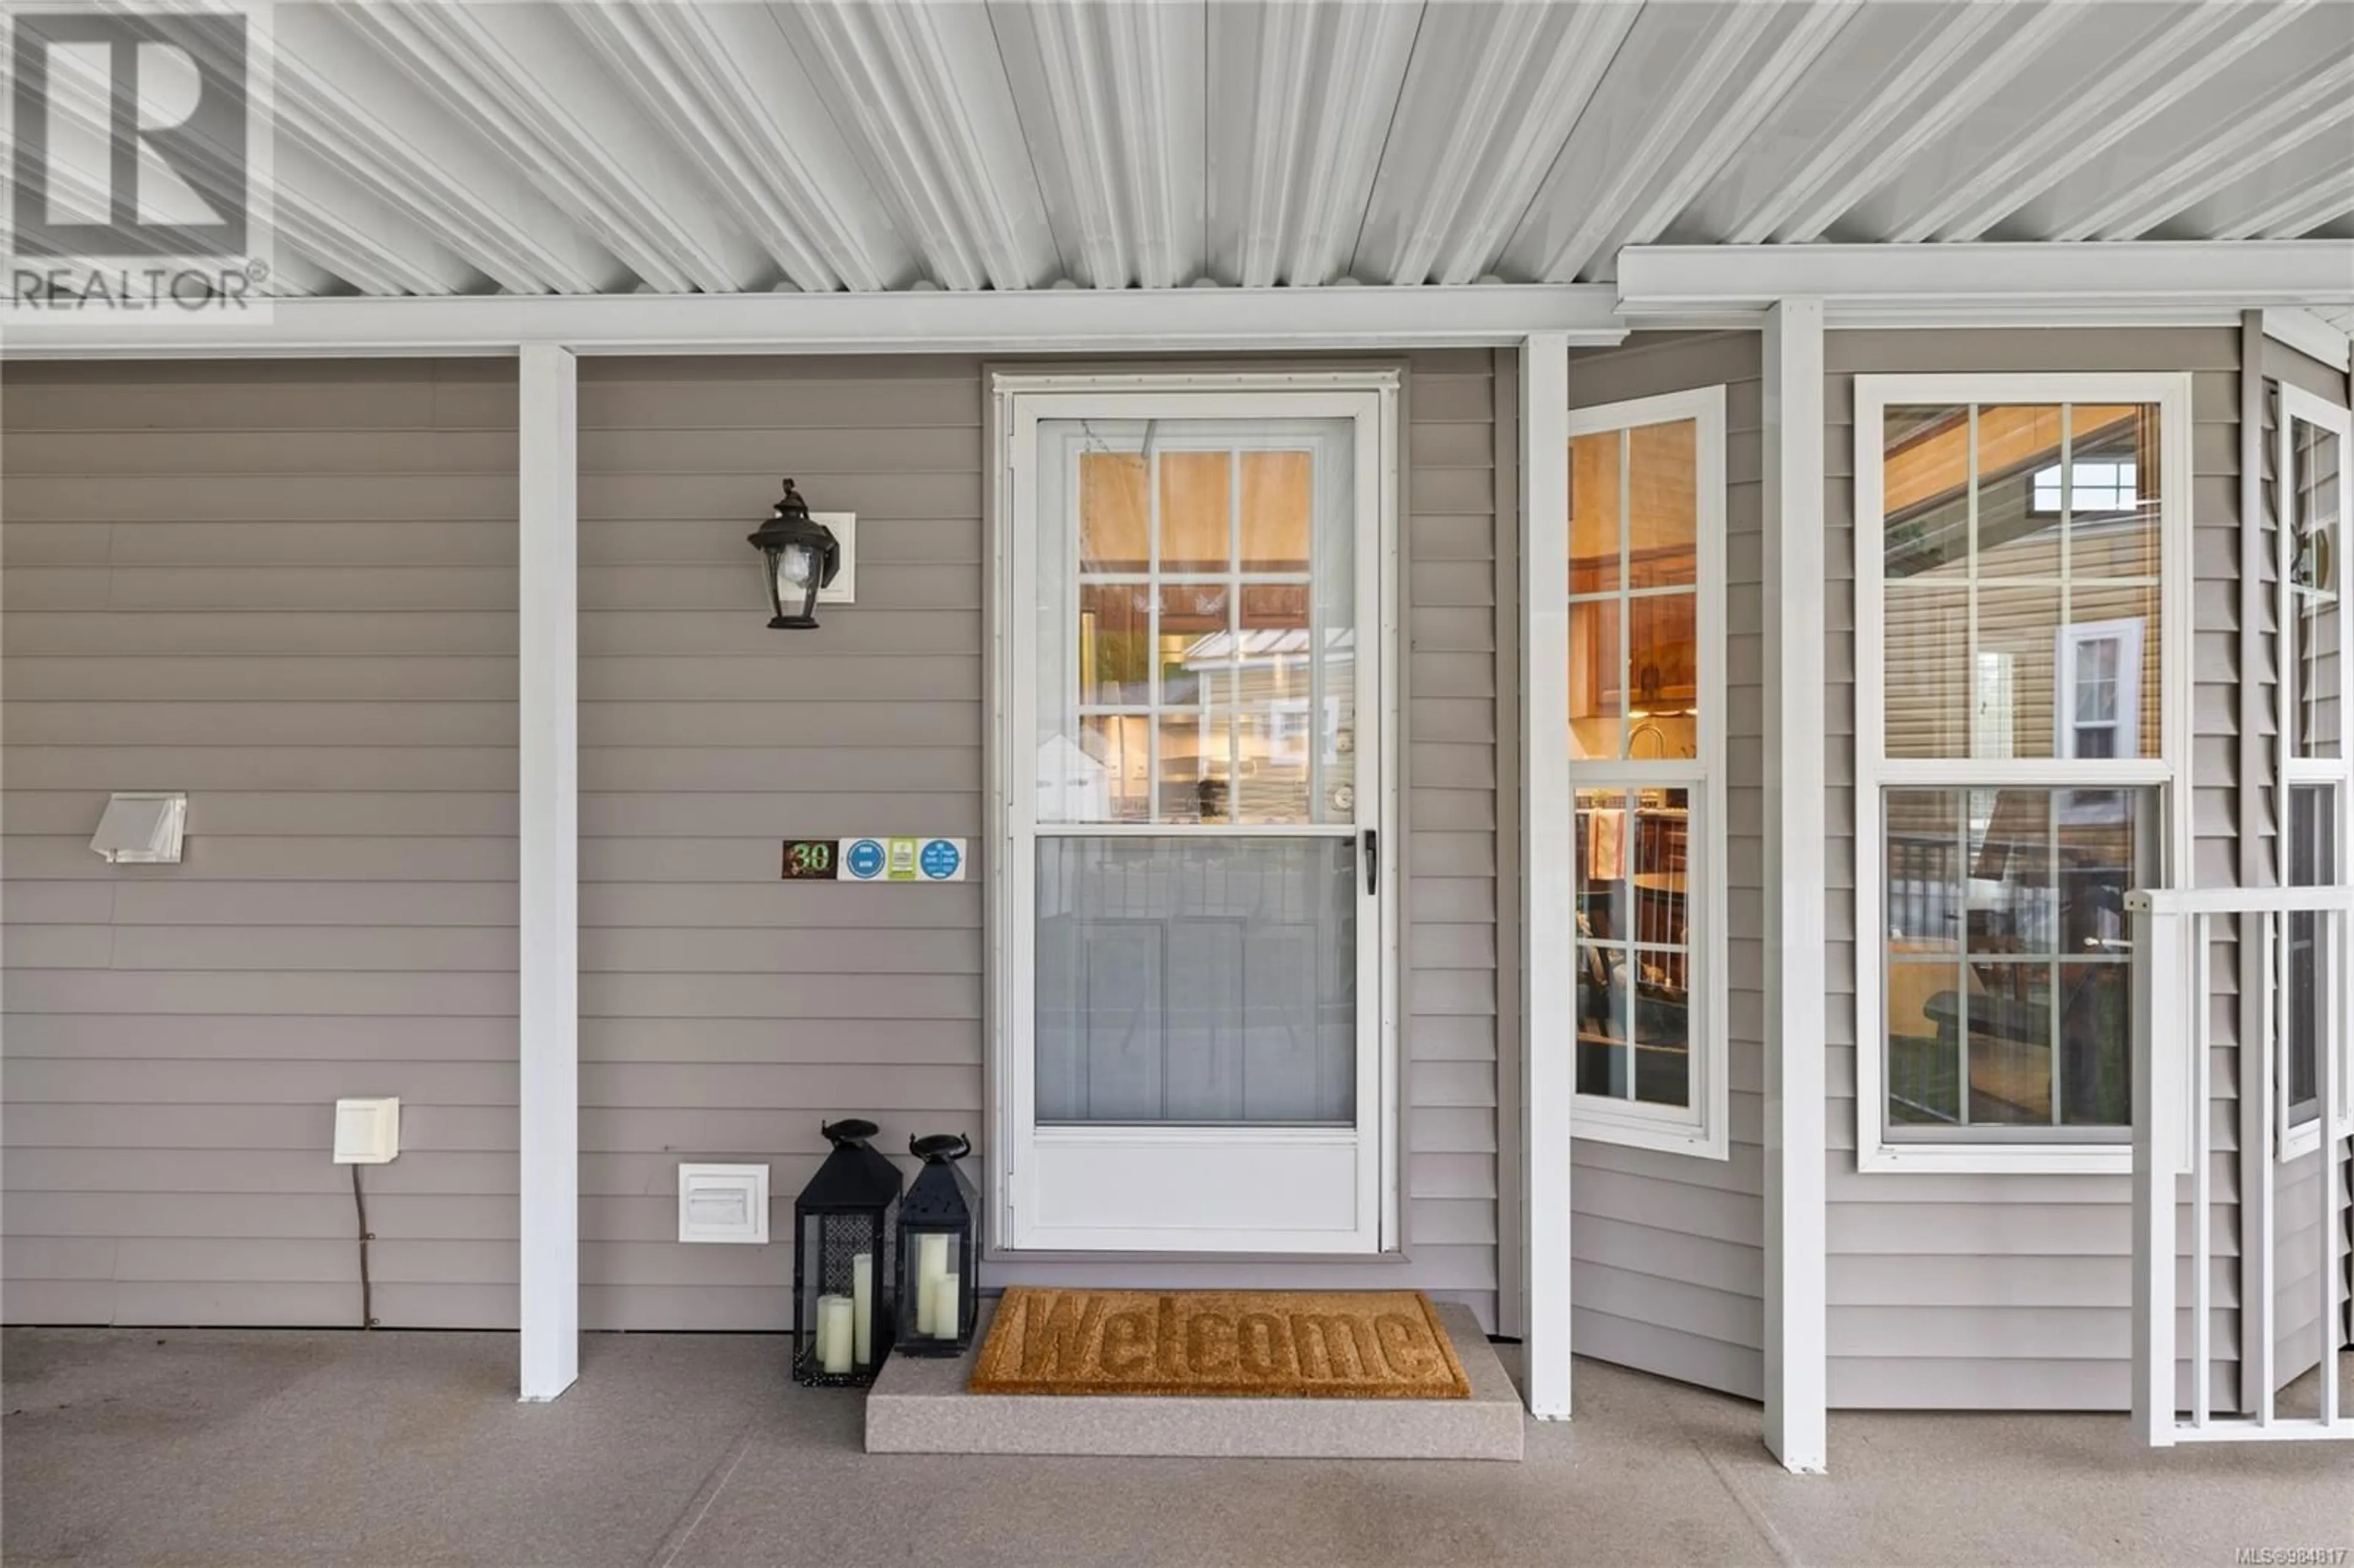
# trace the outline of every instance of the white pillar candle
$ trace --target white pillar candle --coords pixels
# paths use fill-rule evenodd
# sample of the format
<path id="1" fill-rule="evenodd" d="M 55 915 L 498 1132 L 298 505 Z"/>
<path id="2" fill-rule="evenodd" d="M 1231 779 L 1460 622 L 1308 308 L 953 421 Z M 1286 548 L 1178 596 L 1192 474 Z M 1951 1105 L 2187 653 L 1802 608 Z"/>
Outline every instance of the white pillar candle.
<path id="1" fill-rule="evenodd" d="M 941 1280 L 946 1272 L 949 1239 L 945 1234 L 925 1234 L 918 1235 L 918 1281 L 917 1330 L 920 1336 L 934 1335 L 938 1310 L 938 1297 Z"/>
<path id="2" fill-rule="evenodd" d="M 853 1291 L 854 1356 L 856 1363 L 863 1366 L 872 1362 L 873 1255 L 865 1252 L 853 1255 L 854 1287 Z"/>
<path id="3" fill-rule="evenodd" d="M 938 1284 L 936 1298 L 936 1319 L 932 1332 L 936 1338 L 955 1339 L 960 1330 L 960 1273 L 953 1271 L 944 1273 Z"/>
<path id="4" fill-rule="evenodd" d="M 825 1295 L 819 1298 L 818 1352 L 822 1370 L 828 1374 L 847 1374 L 852 1369 L 854 1346 L 852 1322 L 853 1300 L 849 1296 Z"/>

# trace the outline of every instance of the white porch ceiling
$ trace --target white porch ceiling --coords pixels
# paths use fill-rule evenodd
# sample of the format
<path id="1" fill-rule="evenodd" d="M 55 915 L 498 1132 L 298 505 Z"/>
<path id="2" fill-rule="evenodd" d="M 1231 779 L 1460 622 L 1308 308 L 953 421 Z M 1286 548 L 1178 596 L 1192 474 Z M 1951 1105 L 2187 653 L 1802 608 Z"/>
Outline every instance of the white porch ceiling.
<path id="1" fill-rule="evenodd" d="M 2354 7 L 2340 0 L 1926 4 L 1900 0 L 1532 5 L 1132 0 L 903 5 L 770 4 L 281 4 L 276 10 L 280 286 L 288 292 L 384 294 L 809 291 L 1612 281 L 1621 246 L 1649 244 L 2354 238 Z"/>

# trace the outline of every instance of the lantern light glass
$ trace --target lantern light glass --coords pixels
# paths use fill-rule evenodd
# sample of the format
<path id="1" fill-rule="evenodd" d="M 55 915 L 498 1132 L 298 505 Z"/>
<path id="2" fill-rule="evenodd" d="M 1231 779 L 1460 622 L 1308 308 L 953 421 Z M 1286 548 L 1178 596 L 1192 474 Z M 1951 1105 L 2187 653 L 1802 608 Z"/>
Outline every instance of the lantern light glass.
<path id="1" fill-rule="evenodd" d="M 772 606 L 771 629 L 814 629 L 818 624 L 814 611 L 819 592 L 835 578 L 841 565 L 840 543 L 830 528 L 815 521 L 791 479 L 788 479 L 771 516 L 748 536 L 748 542 L 762 553 L 767 590 Z"/>

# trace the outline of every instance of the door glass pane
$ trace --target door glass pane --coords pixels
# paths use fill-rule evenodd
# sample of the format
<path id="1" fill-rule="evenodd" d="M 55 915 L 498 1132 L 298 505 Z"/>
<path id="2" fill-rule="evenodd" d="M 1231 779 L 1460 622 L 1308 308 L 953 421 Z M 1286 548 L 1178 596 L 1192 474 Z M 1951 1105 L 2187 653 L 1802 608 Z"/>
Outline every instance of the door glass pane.
<path id="1" fill-rule="evenodd" d="M 1305 450 L 1246 451 L 1242 459 L 1241 570 L 1246 573 L 1273 572 L 1305 572 L 1310 569 L 1312 508 L 1312 455 Z"/>
<path id="2" fill-rule="evenodd" d="M 1358 850 L 1353 838 L 1242 839 L 1199 836 L 1117 839 L 1044 837 L 1037 843 L 1036 1102 L 1039 1122 L 1352 1123 L 1357 1028 Z"/>
<path id="3" fill-rule="evenodd" d="M 1146 465 L 1140 452 L 1096 450 L 1081 453 L 1079 463 L 1081 496 L 1078 512 L 1082 525 L 1078 546 L 1083 569 L 1091 572 L 1141 572 L 1150 561 L 1150 508 Z"/>
<path id="4" fill-rule="evenodd" d="M 1172 825 L 1352 823 L 1357 816 L 1356 553 L 1351 423 L 1341 420 L 1254 421 L 1043 421 L 1036 598 L 1038 821 L 1055 823 L 1156 821 Z"/>
<path id="5" fill-rule="evenodd" d="M 1223 572 L 1228 569 L 1232 553 L 1231 506 L 1231 454 L 1225 451 L 1178 450 L 1157 453 L 1160 482 L 1161 565 L 1163 570 L 1184 572 Z"/>

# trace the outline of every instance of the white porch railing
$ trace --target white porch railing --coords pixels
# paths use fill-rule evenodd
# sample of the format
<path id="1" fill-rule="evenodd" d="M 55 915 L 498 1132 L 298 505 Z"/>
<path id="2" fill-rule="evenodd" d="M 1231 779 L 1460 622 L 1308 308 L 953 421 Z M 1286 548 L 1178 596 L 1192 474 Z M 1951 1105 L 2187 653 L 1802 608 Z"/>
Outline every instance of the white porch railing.
<path id="1" fill-rule="evenodd" d="M 2354 888 L 2136 891 L 2126 897 L 2136 947 L 2134 995 L 2133 1334 L 2133 1417 L 2136 1437 L 2155 1447 L 2196 1441 L 2354 1438 L 2354 1417 L 2340 1412 L 2338 1359 L 2346 1340 L 2347 1173 L 2348 971 L 2354 967 Z M 2319 1349 L 2317 1415 L 2288 1417 L 2275 1412 L 2273 1335 L 2240 1344 L 2241 1354 L 2259 1358 L 2255 1413 L 2219 1414 L 2213 1408 L 2213 1189 L 2218 1160 L 2211 1140 L 2211 955 L 2215 922 L 2246 916 L 2239 938 L 2265 944 L 2264 975 L 2276 976 L 2270 949 L 2285 916 L 2310 911 L 2320 920 L 2324 1001 L 2317 1057 L 2321 1206 L 2317 1234 Z M 2274 1090 L 2274 1042 L 2269 1028 L 2264 1039 L 2244 1042 L 2236 1090 L 2261 1100 L 2262 1147 L 2225 1157 L 2246 1160 L 2262 1181 L 2271 1181 L 2285 1110 Z M 2190 1210 L 2189 1355 L 2178 1344 L 2179 1236 L 2186 1184 Z M 2242 1234 L 2240 1246 L 2264 1249 L 2262 1280 L 2273 1280 L 2276 1237 L 2268 1223 L 2261 1234 Z M 2187 1361 L 2188 1414 L 2177 1390 Z M 2283 1012 L 2277 997 L 2265 1016 L 2276 1021 Z"/>

